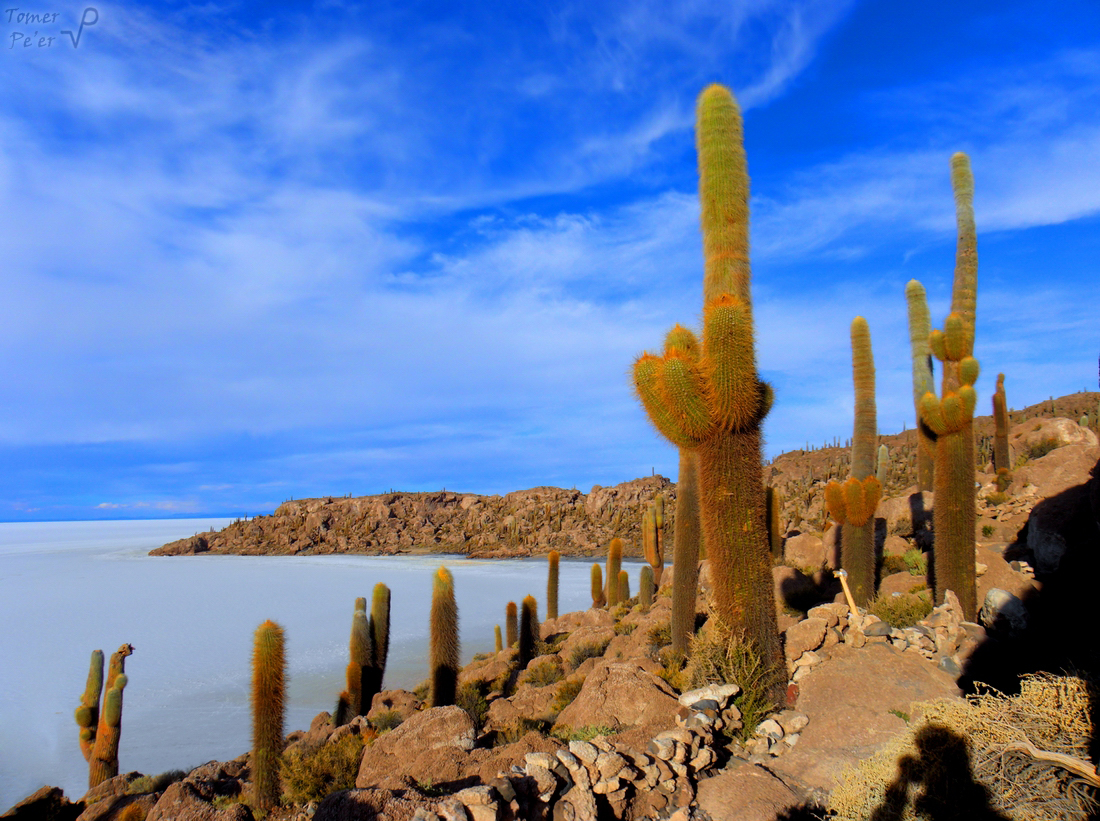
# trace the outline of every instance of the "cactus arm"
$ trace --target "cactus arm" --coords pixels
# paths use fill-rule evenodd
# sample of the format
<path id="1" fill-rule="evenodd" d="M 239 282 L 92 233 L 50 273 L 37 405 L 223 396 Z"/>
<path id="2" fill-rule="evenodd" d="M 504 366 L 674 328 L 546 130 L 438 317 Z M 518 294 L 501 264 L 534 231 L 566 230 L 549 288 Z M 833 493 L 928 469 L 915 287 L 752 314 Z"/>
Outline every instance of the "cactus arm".
<path id="1" fill-rule="evenodd" d="M 604 591 L 602 575 L 602 569 L 598 563 L 594 563 L 590 572 L 591 582 L 591 594 L 594 608 L 602 607 L 606 602 Z"/>
<path id="2" fill-rule="evenodd" d="M 365 712 L 369 711 L 374 697 L 382 688 L 388 656 L 390 620 L 390 589 L 383 583 L 377 583 L 373 589 L 371 613 L 369 618 L 372 650 L 372 658 L 369 671 L 368 686 L 364 693 Z"/>
<path id="3" fill-rule="evenodd" d="M 95 743 L 104 673 L 104 653 L 100 650 L 94 650 L 91 656 L 86 688 L 81 700 L 81 705 L 76 709 L 75 718 L 80 729 L 79 738 L 81 751 L 85 760 L 90 762 L 93 748 Z"/>
<path id="4" fill-rule="evenodd" d="M 694 635 L 696 602 L 698 582 L 698 553 L 701 536 L 699 521 L 698 480 L 698 459 L 694 452 L 681 448 L 677 483 L 676 512 L 674 524 L 672 606 L 671 622 L 673 651 L 686 657 L 689 638 Z M 646 578 L 643 574 L 642 589 L 644 594 Z M 642 569 L 650 568 L 652 582 L 652 570 L 649 564 Z"/>

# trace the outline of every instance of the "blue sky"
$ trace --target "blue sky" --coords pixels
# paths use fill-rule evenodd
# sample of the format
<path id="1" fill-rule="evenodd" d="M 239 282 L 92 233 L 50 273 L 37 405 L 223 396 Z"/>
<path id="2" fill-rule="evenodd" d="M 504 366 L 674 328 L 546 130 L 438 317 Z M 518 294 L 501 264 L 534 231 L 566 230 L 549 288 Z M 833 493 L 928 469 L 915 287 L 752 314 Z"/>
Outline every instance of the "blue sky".
<path id="1" fill-rule="evenodd" d="M 84 4 L 57 2 L 0 16 L 3 88 L 0 98 L 0 348 L 5 383 L 0 408 L 0 520 L 267 513 L 286 498 L 439 489 L 495 494 L 544 484 L 587 489 L 658 472 L 675 479 L 677 452 L 651 430 L 630 387 L 629 366 L 643 350 L 657 350 L 672 323 L 698 324 L 702 273 L 693 131 L 694 98 L 711 81 L 731 85 L 743 107 L 752 191 L 753 292 L 760 369 L 777 393 L 766 427 L 766 455 L 851 434 L 852 394 L 848 325 L 856 314 L 868 317 L 876 362 L 879 429 L 888 434 L 914 424 L 903 286 L 914 277 L 926 285 L 934 325 L 943 325 L 953 272 L 954 218 L 948 158 L 959 149 L 972 156 L 979 245 L 977 339 L 979 410 L 987 413 L 996 372 L 1004 371 L 1010 406 L 1095 387 L 1100 295 L 1100 4 L 1081 2 L 610 2 L 426 3 L 374 0 L 369 3 L 97 3 L 94 24 Z M 57 12 L 56 22 L 17 19 L 26 13 Z"/>

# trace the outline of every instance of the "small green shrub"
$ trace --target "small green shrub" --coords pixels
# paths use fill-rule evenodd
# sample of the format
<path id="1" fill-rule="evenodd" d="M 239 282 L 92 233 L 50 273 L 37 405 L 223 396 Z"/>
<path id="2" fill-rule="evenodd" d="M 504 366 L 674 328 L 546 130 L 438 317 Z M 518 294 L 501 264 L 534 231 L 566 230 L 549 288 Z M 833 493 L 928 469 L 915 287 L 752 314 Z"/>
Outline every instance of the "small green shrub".
<path id="1" fill-rule="evenodd" d="M 482 681 L 469 681 L 459 686 L 455 698 L 455 704 L 467 712 L 473 721 L 476 729 L 480 731 L 488 710 L 487 695 L 489 684 Z"/>
<path id="2" fill-rule="evenodd" d="M 994 526 L 986 524 L 982 528 L 982 533 L 983 537 L 988 538 L 992 537 L 995 531 Z"/>
<path id="3" fill-rule="evenodd" d="M 187 773 L 182 770 L 170 770 L 155 776 L 144 775 L 127 784 L 126 795 L 138 795 L 161 792 L 173 783 L 177 782 L 186 777 Z"/>
<path id="4" fill-rule="evenodd" d="M 986 500 L 987 504 L 997 506 L 1005 503 L 1008 499 L 1007 494 L 1001 491 L 997 491 L 986 496 Z"/>
<path id="5" fill-rule="evenodd" d="M 560 664 L 553 661 L 545 661 L 526 669 L 522 676 L 522 680 L 526 683 L 536 687 L 543 687 L 560 681 L 564 675 Z"/>
<path id="6" fill-rule="evenodd" d="M 915 548 L 907 550 L 903 555 L 902 558 L 909 573 L 915 576 L 927 575 L 927 558 L 924 553 Z"/>
<path id="7" fill-rule="evenodd" d="M 780 683 L 773 678 L 783 673 L 769 670 L 750 643 L 736 638 L 728 643 L 722 638 L 729 633 L 717 623 L 710 628 L 702 630 L 691 639 L 688 664 L 684 672 L 688 687 L 693 689 L 710 684 L 737 683 L 743 688 L 733 702 L 741 710 L 743 725 L 738 735 L 744 741 L 752 737 L 757 725 L 779 706 L 768 695 Z"/>
<path id="8" fill-rule="evenodd" d="M 431 691 L 431 684 L 430 680 L 425 680 L 418 685 L 413 691 L 414 696 L 421 702 L 427 702 Z"/>
<path id="9" fill-rule="evenodd" d="M 498 732 L 495 741 L 496 746 L 513 743 L 520 740 L 529 732 L 534 731 L 544 735 L 548 733 L 553 723 L 549 717 L 533 718 L 521 717 L 515 724 L 502 731 Z"/>
<path id="10" fill-rule="evenodd" d="M 928 592 L 920 593 L 895 594 L 877 598 L 870 603 L 869 612 L 877 616 L 883 621 L 895 628 L 903 628 L 913 626 L 932 612 L 933 606 L 932 599 Z"/>
<path id="11" fill-rule="evenodd" d="M 397 710 L 386 710 L 376 714 L 374 718 L 370 719 L 370 724 L 380 733 L 394 729 L 402 723 L 403 718 Z"/>
<path id="12" fill-rule="evenodd" d="M 559 687 L 552 703 L 551 708 L 555 714 L 560 713 L 573 702 L 583 687 L 586 677 L 580 676 L 563 681 Z"/>
<path id="13" fill-rule="evenodd" d="M 553 731 L 552 735 L 560 740 L 567 742 L 575 740 L 584 741 L 590 741 L 599 736 L 605 736 L 612 735 L 615 731 L 614 729 L 605 725 L 588 725 L 577 728 L 569 727 L 563 727 Z"/>
<path id="14" fill-rule="evenodd" d="M 1060 444 L 1056 438 L 1050 437 L 1046 437 L 1032 444 L 1025 449 L 1024 454 L 1028 460 L 1041 458 L 1060 446 Z"/>
<path id="15" fill-rule="evenodd" d="M 284 801 L 300 805 L 313 801 L 320 801 L 333 792 L 354 788 L 365 739 L 360 735 L 349 734 L 336 741 L 307 748 L 298 748 L 280 758 L 280 770 Z"/>
<path id="16" fill-rule="evenodd" d="M 614 631 L 616 635 L 629 635 L 633 633 L 637 626 L 637 623 L 629 623 L 617 622 L 614 627 Z"/>
<path id="17" fill-rule="evenodd" d="M 570 654 L 570 663 L 571 667 L 576 668 L 585 661 L 590 658 L 596 658 L 602 656 L 610 642 L 610 638 L 606 640 L 594 640 L 577 645 Z"/>

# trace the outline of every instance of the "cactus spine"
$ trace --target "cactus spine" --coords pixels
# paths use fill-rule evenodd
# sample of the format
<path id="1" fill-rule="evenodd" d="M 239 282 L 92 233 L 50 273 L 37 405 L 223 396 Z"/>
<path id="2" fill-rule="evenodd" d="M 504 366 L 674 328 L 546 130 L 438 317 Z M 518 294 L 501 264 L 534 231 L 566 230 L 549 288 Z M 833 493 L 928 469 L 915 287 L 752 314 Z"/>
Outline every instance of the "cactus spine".
<path id="1" fill-rule="evenodd" d="M 623 544 L 621 539 L 613 538 L 610 543 L 608 551 L 606 579 L 607 583 L 606 599 L 608 607 L 613 607 L 620 601 L 618 581 L 621 563 Z"/>
<path id="2" fill-rule="evenodd" d="M 911 345 L 914 401 L 917 418 L 917 462 L 918 484 L 921 491 L 932 491 L 934 482 L 935 436 L 921 418 L 920 404 L 925 393 L 933 390 L 932 356 L 929 341 L 931 327 L 925 289 L 919 281 L 911 280 L 906 287 L 908 318 Z"/>
<path id="3" fill-rule="evenodd" d="M 881 485 L 873 472 L 877 440 L 875 393 L 875 374 L 869 329 L 865 318 L 857 317 L 851 323 L 851 340 L 853 359 L 853 378 L 855 389 L 855 416 L 850 477 L 842 484 L 834 480 L 827 483 L 825 495 L 826 504 L 831 515 L 841 526 L 841 564 L 848 574 L 852 596 L 858 606 L 866 606 L 875 593 L 874 515 L 881 493 Z"/>
<path id="4" fill-rule="evenodd" d="M 369 619 L 372 648 L 372 654 L 363 696 L 363 704 L 364 714 L 370 710 L 374 696 L 381 691 L 388 657 L 390 618 L 390 590 L 384 583 L 377 583 L 373 589 L 371 614 Z"/>
<path id="5" fill-rule="evenodd" d="M 518 645 L 518 659 L 519 669 L 524 669 L 535 655 L 539 634 L 539 624 L 537 614 L 537 602 L 533 596 L 528 595 L 522 600 Z"/>
<path id="6" fill-rule="evenodd" d="M 967 620 L 974 620 L 976 611 L 975 536 L 975 453 L 973 431 L 973 414 L 976 403 L 975 383 L 979 373 L 979 363 L 973 356 L 975 325 L 977 275 L 976 234 L 973 215 L 973 179 L 967 155 L 957 152 L 951 159 L 952 185 L 955 196 L 958 236 L 951 309 L 942 331 L 933 330 L 928 340 L 932 352 L 943 364 L 942 396 L 938 397 L 930 391 L 920 401 L 921 418 L 936 435 L 935 498 L 933 513 L 935 540 L 934 548 L 936 597 L 938 602 L 943 602 L 946 590 L 955 591 Z"/>
<path id="7" fill-rule="evenodd" d="M 778 629 L 766 526 L 760 426 L 772 403 L 772 389 L 757 375 L 751 303 L 748 228 L 749 186 L 740 112 L 728 88 L 711 84 L 698 99 L 696 137 L 699 162 L 701 214 L 705 262 L 704 283 L 703 340 L 698 360 L 667 344 L 662 357 L 645 354 L 634 363 L 634 384 L 653 425 L 673 444 L 695 450 L 699 457 L 700 515 L 706 549 L 714 571 L 717 610 L 728 642 L 745 640 L 760 657 L 770 696 L 780 697 L 785 674 Z"/>
<path id="8" fill-rule="evenodd" d="M 698 497 L 698 461 L 696 453 L 681 447 L 678 477 L 673 552 L 674 572 L 672 590 L 671 630 L 673 651 L 682 656 L 687 655 L 689 638 L 694 634 L 695 615 L 698 580 L 699 549 L 701 540 Z M 648 608 L 652 602 L 652 592 L 646 602 L 645 596 L 647 566 L 643 568 L 641 585 L 644 607 Z M 688 344 L 693 344 L 696 358 L 698 354 L 698 344 L 692 333 Z M 655 586 L 650 567 L 649 584 Z"/>
<path id="9" fill-rule="evenodd" d="M 453 575 L 442 565 L 434 576 L 433 593 L 430 618 L 429 660 L 431 685 L 430 694 L 431 707 L 445 706 L 454 704 L 457 691 L 457 681 L 460 655 L 457 606 L 455 598 Z"/>
<path id="10" fill-rule="evenodd" d="M 251 766 L 255 801 L 258 808 L 269 810 L 279 804 L 280 794 L 279 761 L 283 749 L 285 706 L 285 652 L 283 627 L 268 619 L 256 630 L 252 663 L 252 684 L 251 699 L 253 722 L 253 744 Z"/>
<path id="11" fill-rule="evenodd" d="M 996 390 L 992 398 L 992 402 L 994 422 L 994 444 L 993 459 L 997 480 L 998 490 L 1005 491 L 1011 480 L 1011 467 L 1008 439 L 1008 431 L 1009 425 L 1006 398 L 1004 387 L 1004 373 L 999 373 L 997 379 Z"/>
<path id="12" fill-rule="evenodd" d="M 509 601 L 506 606 L 506 645 L 510 648 L 516 645 L 518 638 L 518 610 L 515 601 Z"/>
<path id="13" fill-rule="evenodd" d="M 555 620 L 558 616 L 558 598 L 559 568 L 560 554 L 555 550 L 551 550 L 548 556 L 547 610 L 546 613 L 547 620 Z"/>
<path id="14" fill-rule="evenodd" d="M 591 594 L 593 602 L 593 608 L 598 608 L 603 607 L 606 603 L 606 598 L 604 593 L 601 566 L 597 563 L 593 563 L 591 571 Z"/>
<path id="15" fill-rule="evenodd" d="M 346 672 L 349 714 L 351 718 L 365 714 L 369 709 L 369 702 L 365 692 L 369 689 L 368 672 L 373 656 L 373 650 L 370 626 L 366 611 L 366 599 L 361 597 L 356 599 L 349 645 L 350 660 Z"/>

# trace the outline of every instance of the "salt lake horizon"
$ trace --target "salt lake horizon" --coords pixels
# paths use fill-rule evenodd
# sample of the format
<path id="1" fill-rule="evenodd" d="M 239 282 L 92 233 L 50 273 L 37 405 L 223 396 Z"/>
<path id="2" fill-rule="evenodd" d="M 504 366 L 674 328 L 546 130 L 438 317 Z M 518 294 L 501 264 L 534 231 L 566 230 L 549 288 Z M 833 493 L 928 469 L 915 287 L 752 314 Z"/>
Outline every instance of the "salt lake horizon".
<path id="1" fill-rule="evenodd" d="M 287 633 L 288 687 L 287 732 L 306 728 L 317 713 L 332 709 L 343 684 L 354 597 L 369 597 L 377 581 L 391 587 L 391 643 L 384 688 L 412 688 L 427 677 L 427 644 L 432 574 L 443 563 L 455 574 L 463 665 L 477 653 L 493 650 L 493 625 L 503 624 L 505 603 L 533 594 L 545 615 L 546 565 L 545 559 L 471 560 L 459 554 L 384 556 L 333 554 L 310 556 L 219 556 L 149 557 L 148 551 L 165 543 L 229 523 L 232 518 L 184 518 L 0 523 L 0 617 L 7 626 L 0 640 L 7 663 L 0 668 L 0 688 L 7 694 L 0 712 L 0 808 L 6 808 L 44 784 L 59 786 L 73 799 L 86 790 L 87 768 L 79 749 L 73 714 L 85 685 L 91 651 L 101 648 L 107 656 L 125 642 L 136 647 L 126 666 L 130 682 L 125 691 L 119 769 L 151 774 L 234 758 L 251 748 L 248 694 L 253 631 L 268 617 L 283 625 Z M 589 559 L 562 561 L 559 608 L 562 613 L 590 607 Z M 642 562 L 626 560 L 623 565 L 635 575 Z"/>

